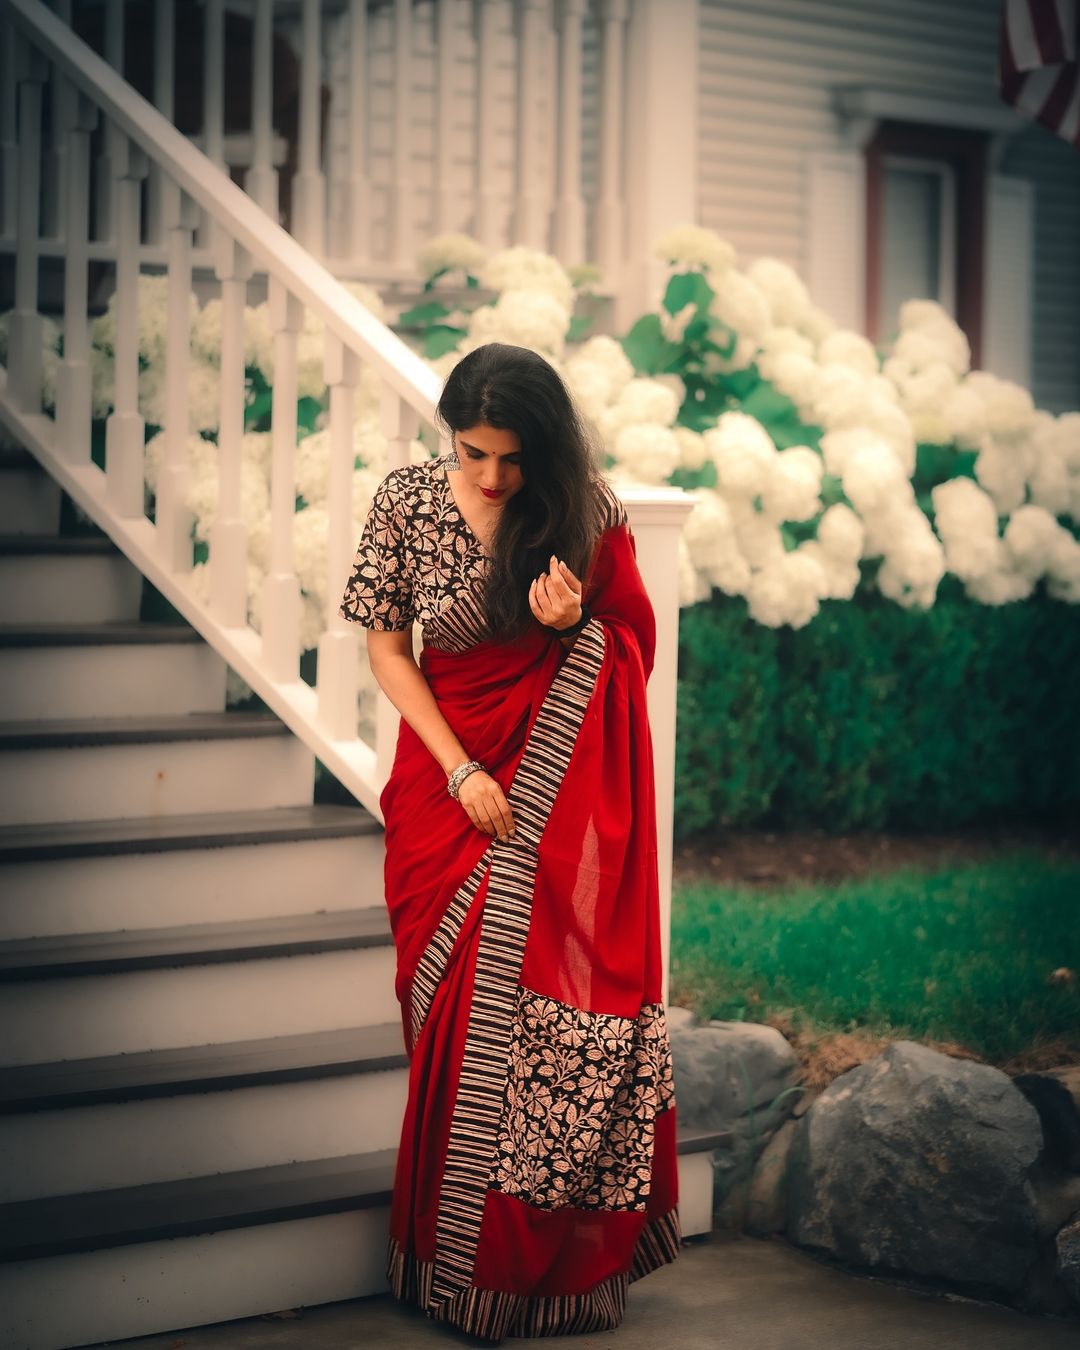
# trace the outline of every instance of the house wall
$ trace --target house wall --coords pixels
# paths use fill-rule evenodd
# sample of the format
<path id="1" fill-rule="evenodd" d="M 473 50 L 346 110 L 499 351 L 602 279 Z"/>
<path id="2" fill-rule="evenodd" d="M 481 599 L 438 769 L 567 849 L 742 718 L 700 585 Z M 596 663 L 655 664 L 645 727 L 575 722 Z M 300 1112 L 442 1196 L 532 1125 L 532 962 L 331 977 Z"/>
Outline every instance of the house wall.
<path id="1" fill-rule="evenodd" d="M 984 0 L 906 0 L 901 6 L 890 0 L 756 0 L 752 6 L 732 0 L 700 0 L 699 220 L 728 238 L 744 260 L 771 253 L 808 275 L 810 195 L 809 155 L 843 148 L 843 130 L 831 104 L 831 88 L 844 84 L 898 87 L 930 97 L 997 105 L 996 62 L 1000 6 Z M 1030 181 L 1034 190 L 1034 281 L 1030 367 L 1036 404 L 1056 412 L 1080 405 L 1080 155 L 1039 127 L 1022 131 L 1003 158 L 998 171 Z"/>

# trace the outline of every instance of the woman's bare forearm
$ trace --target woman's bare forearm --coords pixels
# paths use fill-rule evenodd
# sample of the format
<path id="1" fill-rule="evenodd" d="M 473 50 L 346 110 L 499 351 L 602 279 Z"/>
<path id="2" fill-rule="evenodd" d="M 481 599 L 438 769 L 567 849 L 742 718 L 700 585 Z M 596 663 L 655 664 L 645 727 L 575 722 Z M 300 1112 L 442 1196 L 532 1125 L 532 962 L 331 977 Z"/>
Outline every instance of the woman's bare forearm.
<path id="1" fill-rule="evenodd" d="M 427 747 L 447 775 L 471 756 L 462 745 L 440 710 L 428 683 L 411 654 L 396 651 L 381 654 L 370 662 L 375 679 L 390 701 Z"/>

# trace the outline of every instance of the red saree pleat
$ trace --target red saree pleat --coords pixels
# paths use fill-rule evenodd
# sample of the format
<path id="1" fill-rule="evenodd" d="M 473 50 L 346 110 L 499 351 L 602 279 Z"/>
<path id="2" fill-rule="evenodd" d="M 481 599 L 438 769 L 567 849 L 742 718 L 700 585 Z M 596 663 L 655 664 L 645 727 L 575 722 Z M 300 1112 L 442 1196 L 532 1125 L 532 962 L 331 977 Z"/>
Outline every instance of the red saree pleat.
<path id="1" fill-rule="evenodd" d="M 436 1318 L 488 1339 L 610 1328 L 621 1320 L 627 1284 L 677 1255 L 678 1235 L 674 1096 L 662 1002 L 653 769 L 645 690 L 654 657 L 655 620 L 636 565 L 633 536 L 622 525 L 603 532 L 584 589 L 593 617 L 569 652 L 539 628 L 512 643 L 483 642 L 457 654 L 425 647 L 420 663 L 441 710 L 465 747 L 499 781 L 514 811 L 517 838 L 504 843 L 481 834 L 447 793 L 443 771 L 404 720 L 382 804 L 386 826 L 386 896 L 398 959 L 397 989 L 411 1066 L 391 1216 L 389 1273 L 393 1290 Z"/>

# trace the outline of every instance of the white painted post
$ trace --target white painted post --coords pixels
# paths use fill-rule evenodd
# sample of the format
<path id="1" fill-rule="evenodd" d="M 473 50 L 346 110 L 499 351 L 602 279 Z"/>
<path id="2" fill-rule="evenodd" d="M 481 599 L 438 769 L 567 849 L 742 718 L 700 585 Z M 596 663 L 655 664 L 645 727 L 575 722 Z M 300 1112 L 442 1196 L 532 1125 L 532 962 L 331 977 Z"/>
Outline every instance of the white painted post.
<path id="1" fill-rule="evenodd" d="M 184 577 L 194 568 L 191 531 L 193 515 L 187 501 L 190 472 L 188 442 L 190 433 L 189 384 L 191 310 L 191 258 L 193 234 L 201 216 L 196 202 L 168 179 L 163 179 L 162 216 L 168 259 L 166 354 L 165 459 L 159 470 L 155 498 L 155 532 L 158 549 L 171 573 Z"/>
<path id="2" fill-rule="evenodd" d="M 90 135 L 98 123 L 98 107 L 71 86 L 73 97 L 67 104 L 68 118 L 66 129 L 68 144 L 66 159 L 68 181 L 65 194 L 64 355 L 57 374 L 55 446 L 61 459 L 73 465 L 89 465 L 91 458 L 92 377 L 88 318 L 87 240 L 89 227 Z"/>
<path id="3" fill-rule="evenodd" d="M 493 78 L 477 78 L 476 83 L 476 175 L 474 195 L 477 204 L 472 234 L 487 248 L 497 248 L 502 243 L 499 199 L 495 189 L 498 173 L 498 147 L 496 133 L 499 118 L 498 89 Z M 477 72 L 490 72 L 495 69 L 499 7 L 499 0 L 478 0 L 476 18 L 478 28 L 476 66 Z"/>
<path id="4" fill-rule="evenodd" d="M 14 311 L 11 315 L 8 338 L 8 397 L 16 407 L 37 414 L 41 407 L 43 325 L 38 306 L 39 205 L 42 87 L 47 74 L 47 64 L 39 52 L 28 44 L 20 35 L 18 39 L 18 180 Z"/>
<path id="5" fill-rule="evenodd" d="M 412 0 L 394 0 L 394 36 L 393 147 L 392 184 L 390 198 L 390 240 L 392 261 L 404 267 L 413 263 L 413 220 L 415 208 L 415 185 L 412 179 L 411 156 L 413 129 Z"/>
<path id="6" fill-rule="evenodd" d="M 453 229 L 456 192 L 453 156 L 455 144 L 454 126 L 455 108 L 455 78 L 458 59 L 458 0 L 436 0 L 435 19 L 436 104 L 435 127 L 435 181 L 433 209 L 435 234 Z"/>
<path id="7" fill-rule="evenodd" d="M 228 628 L 247 625 L 247 529 L 241 508 L 244 411 L 244 310 L 247 283 L 253 270 L 250 252 L 219 232 L 216 242 L 215 274 L 222 283 L 221 387 L 218 450 L 219 480 L 217 512 L 210 530 L 209 555 L 211 570 L 210 608 L 215 617 Z"/>
<path id="8" fill-rule="evenodd" d="M 100 241 L 111 241 L 115 239 L 114 202 L 118 174 L 111 160 L 116 152 L 115 139 L 121 132 L 109 119 L 105 124 L 102 150 L 95 164 L 96 182 L 99 189 L 96 199 L 95 238 Z M 124 0 L 107 0 L 105 13 L 104 56 L 109 65 L 122 77 L 124 60 Z"/>
<path id="9" fill-rule="evenodd" d="M 645 487 L 620 489 L 620 496 L 626 506 L 636 545 L 637 562 L 656 615 L 656 657 L 647 688 L 649 715 L 653 745 L 657 817 L 657 838 L 663 970 L 663 1000 L 667 999 L 669 962 L 674 809 L 676 704 L 679 612 L 678 579 L 678 540 L 683 526 L 694 500 L 679 488 Z"/>
<path id="10" fill-rule="evenodd" d="M 585 262 L 585 211 L 581 185 L 582 34 L 585 0 L 560 0 L 559 54 L 558 63 L 558 129 L 557 184 L 553 226 L 554 252 L 565 266 Z"/>
<path id="11" fill-rule="evenodd" d="M 353 546 L 352 490 L 355 454 L 353 429 L 355 394 L 361 373 L 359 356 L 330 334 L 325 345 L 325 371 L 330 393 L 330 457 L 328 487 L 329 516 L 326 561 L 326 626 L 318 641 L 317 674 L 317 717 L 329 736 L 347 740 L 357 734 L 359 679 L 359 638 L 354 626 L 339 611 Z"/>
<path id="12" fill-rule="evenodd" d="M 116 176 L 113 194 L 113 221 L 116 249 L 116 307 L 114 379 L 114 408 L 106 420 L 106 498 L 119 516 L 142 517 L 144 513 L 144 459 L 145 427 L 138 400 L 139 356 L 138 294 L 141 186 L 149 165 L 145 152 L 113 126 L 111 161 Z"/>
<path id="13" fill-rule="evenodd" d="M 224 113 L 223 100 L 224 78 L 224 0 L 204 0 L 203 121 L 201 145 L 204 154 L 218 167 L 227 172 L 224 153 Z M 215 223 L 207 211 L 200 224 L 196 241 L 200 249 L 213 250 L 215 246 Z"/>
<path id="14" fill-rule="evenodd" d="M 301 71 L 298 170 L 293 179 L 292 194 L 292 233 L 308 250 L 321 260 L 325 255 L 326 186 L 321 166 L 320 133 L 321 46 L 320 41 L 321 8 L 319 0 L 302 0 Z"/>
<path id="15" fill-rule="evenodd" d="M 153 84 L 153 99 L 155 107 L 171 122 L 175 120 L 175 107 L 174 55 L 176 36 L 175 13 L 175 0 L 159 0 L 154 9 L 153 58 L 154 65 Z M 160 166 L 151 159 L 147 189 L 147 205 L 145 221 L 145 237 L 149 243 L 166 244 L 163 203 L 166 180 Z"/>
<path id="16" fill-rule="evenodd" d="M 603 272 L 605 287 L 616 292 L 621 282 L 621 271 L 625 253 L 625 231 L 622 162 L 623 152 L 624 110 L 625 31 L 628 12 L 628 0 L 600 0 L 601 32 L 601 68 L 600 79 L 601 101 L 599 162 L 599 191 L 594 214 L 594 232 L 596 259 Z"/>
<path id="17" fill-rule="evenodd" d="M 267 213 L 275 223 L 279 221 L 278 194 L 278 176 L 272 162 L 273 0 L 256 0 L 253 25 L 252 62 L 253 79 L 251 121 L 253 144 L 252 161 L 245 178 L 245 190 Z"/>
<path id="18" fill-rule="evenodd" d="M 618 331 L 624 331 L 645 310 L 653 307 L 666 278 L 666 263 L 653 256 L 653 244 L 667 228 L 697 220 L 698 0 L 635 0 L 628 30 L 625 144 L 634 148 L 625 158 L 626 254 L 613 316 Z"/>
<path id="19" fill-rule="evenodd" d="M 414 409 L 388 385 L 383 384 L 381 399 L 381 423 L 383 433 L 387 440 L 387 471 L 408 465 L 410 461 L 410 442 L 419 432 L 419 418 Z M 380 791 L 389 777 L 395 751 L 399 725 L 399 714 L 381 689 L 376 694 L 375 725 L 376 781 Z"/>
<path id="20" fill-rule="evenodd" d="M 517 8 L 517 46 L 516 173 L 513 242 L 544 250 L 548 249 L 549 200 L 543 191 L 542 156 L 545 131 L 541 116 L 541 62 L 549 34 L 550 24 L 550 0 L 519 0 Z"/>
<path id="21" fill-rule="evenodd" d="M 0 18 L 0 213 L 0 235 L 9 240 L 15 236 L 18 193 L 18 148 L 16 134 L 17 64 L 18 43 L 15 27 L 8 21 Z"/>
<path id="22" fill-rule="evenodd" d="M 810 152 L 806 162 L 807 185 L 806 282 L 815 301 L 840 325 L 861 333 L 865 328 L 865 255 L 866 205 L 865 160 L 861 145 Z"/>
<path id="23" fill-rule="evenodd" d="M 67 183 L 67 135 L 71 120 L 70 105 L 76 96 L 70 82 L 61 78 L 58 70 L 52 70 L 50 79 L 51 115 L 51 127 L 49 141 L 44 150 L 42 165 L 42 208 L 41 237 L 56 240 L 62 239 L 66 220 L 65 198 Z M 71 0 L 52 0 L 58 19 L 70 26 L 71 20 Z"/>
<path id="24" fill-rule="evenodd" d="M 349 19 L 349 120 L 348 143 L 349 166 L 346 199 L 347 259 L 354 267 L 368 262 L 370 255 L 370 186 L 368 176 L 368 135 L 367 0 L 350 0 Z"/>
<path id="25" fill-rule="evenodd" d="M 297 441 L 297 342 L 305 320 L 302 303 L 271 275 L 269 286 L 270 326 L 274 333 L 274 367 L 272 393 L 271 531 L 269 564 L 262 588 L 262 653 L 267 666 L 278 680 L 298 679 L 302 599 L 294 562 L 293 539 L 296 488 L 295 457 Z"/>

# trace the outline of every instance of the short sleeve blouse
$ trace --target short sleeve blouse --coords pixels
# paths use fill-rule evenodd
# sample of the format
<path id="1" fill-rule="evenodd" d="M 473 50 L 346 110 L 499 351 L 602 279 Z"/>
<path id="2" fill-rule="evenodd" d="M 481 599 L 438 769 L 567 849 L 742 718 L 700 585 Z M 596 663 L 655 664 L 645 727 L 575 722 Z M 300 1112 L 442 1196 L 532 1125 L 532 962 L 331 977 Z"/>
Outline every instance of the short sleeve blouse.
<path id="1" fill-rule="evenodd" d="M 341 614 L 369 629 L 401 632 L 417 621 L 424 629 L 425 640 L 437 645 L 457 645 L 466 640 L 465 618 L 475 637 L 477 603 L 491 559 L 458 510 L 447 474 L 459 467 L 453 452 L 431 460 L 390 471 L 376 491 L 362 532 L 340 608 Z M 628 523 L 625 507 L 603 478 L 598 485 L 602 503 L 604 528 Z"/>

